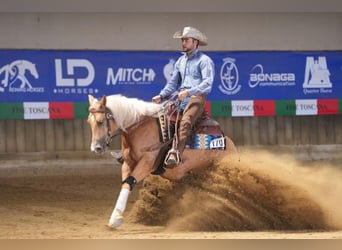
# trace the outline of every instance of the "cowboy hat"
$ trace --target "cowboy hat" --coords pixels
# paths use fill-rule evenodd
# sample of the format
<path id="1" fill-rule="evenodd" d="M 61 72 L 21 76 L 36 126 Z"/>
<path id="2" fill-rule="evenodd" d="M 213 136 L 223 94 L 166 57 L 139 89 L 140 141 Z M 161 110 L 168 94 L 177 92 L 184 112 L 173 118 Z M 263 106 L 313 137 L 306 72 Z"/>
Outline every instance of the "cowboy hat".
<path id="1" fill-rule="evenodd" d="M 206 36 L 201 32 L 195 28 L 188 26 L 189 27 L 184 27 L 183 30 L 178 31 L 174 33 L 173 38 L 191 38 L 195 39 L 199 41 L 199 45 L 203 45 L 204 46 L 208 44 L 208 40 Z"/>

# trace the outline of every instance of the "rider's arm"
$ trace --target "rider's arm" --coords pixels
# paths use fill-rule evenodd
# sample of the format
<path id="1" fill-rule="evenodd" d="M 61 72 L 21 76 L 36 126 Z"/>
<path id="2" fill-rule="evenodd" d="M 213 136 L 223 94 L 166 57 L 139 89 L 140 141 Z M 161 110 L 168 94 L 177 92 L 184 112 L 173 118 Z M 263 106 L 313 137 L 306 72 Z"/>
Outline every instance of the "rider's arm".
<path id="1" fill-rule="evenodd" d="M 160 95 L 162 99 L 166 98 L 172 94 L 178 89 L 180 85 L 181 79 L 179 71 L 179 59 L 175 64 L 173 72 L 170 80 L 161 91 L 159 95 Z"/>

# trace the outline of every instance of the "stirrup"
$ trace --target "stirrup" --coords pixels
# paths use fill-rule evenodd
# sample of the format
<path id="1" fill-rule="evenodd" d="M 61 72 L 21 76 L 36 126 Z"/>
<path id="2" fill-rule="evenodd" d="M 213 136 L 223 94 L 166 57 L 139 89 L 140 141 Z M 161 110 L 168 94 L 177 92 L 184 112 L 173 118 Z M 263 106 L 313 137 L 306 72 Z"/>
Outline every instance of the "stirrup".
<path id="1" fill-rule="evenodd" d="M 180 158 L 180 154 L 178 150 L 172 149 L 170 150 L 169 150 L 165 158 L 164 163 L 166 166 L 175 165 L 179 164 L 181 162 Z M 174 160 L 176 161 L 169 161 L 169 159 L 171 155 L 174 155 L 176 159 Z"/>

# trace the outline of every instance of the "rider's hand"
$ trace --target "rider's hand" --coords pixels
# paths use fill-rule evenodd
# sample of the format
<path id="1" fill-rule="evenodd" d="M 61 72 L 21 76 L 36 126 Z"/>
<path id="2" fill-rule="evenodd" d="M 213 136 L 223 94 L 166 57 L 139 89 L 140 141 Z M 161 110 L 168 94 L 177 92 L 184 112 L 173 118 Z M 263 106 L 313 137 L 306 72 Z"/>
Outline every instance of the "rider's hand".
<path id="1" fill-rule="evenodd" d="M 183 100 L 187 97 L 189 96 L 189 92 L 186 90 L 181 91 L 178 95 L 178 99 L 182 101 Z"/>
<path id="2" fill-rule="evenodd" d="M 158 96 L 154 96 L 152 99 L 152 102 L 155 103 L 160 103 L 162 98 L 161 95 L 156 95 Z"/>

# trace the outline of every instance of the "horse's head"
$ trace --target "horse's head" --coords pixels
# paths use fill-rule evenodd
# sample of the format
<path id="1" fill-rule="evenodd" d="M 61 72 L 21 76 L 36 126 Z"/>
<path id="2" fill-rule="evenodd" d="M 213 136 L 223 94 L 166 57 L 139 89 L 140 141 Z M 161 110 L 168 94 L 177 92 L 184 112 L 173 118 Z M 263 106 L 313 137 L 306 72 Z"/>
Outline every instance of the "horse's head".
<path id="1" fill-rule="evenodd" d="M 38 79 L 39 75 L 37 70 L 36 65 L 31 63 L 28 68 L 28 69 L 32 75 L 33 77 L 34 75 L 35 79 Z"/>
<path id="2" fill-rule="evenodd" d="M 90 126 L 92 134 L 91 146 L 90 148 L 92 152 L 99 153 L 103 153 L 106 149 L 110 142 L 113 136 L 112 131 L 117 131 L 117 126 L 113 117 L 110 111 L 106 106 L 106 96 L 103 96 L 99 101 L 91 95 L 88 95 L 89 103 L 90 104 L 89 109 L 88 122 Z"/>
<path id="3" fill-rule="evenodd" d="M 37 79 L 39 76 L 36 66 L 36 65 L 29 61 L 25 60 L 22 60 L 16 65 L 19 69 L 19 74 L 20 74 L 24 75 L 26 70 L 28 70 L 33 77 Z"/>

